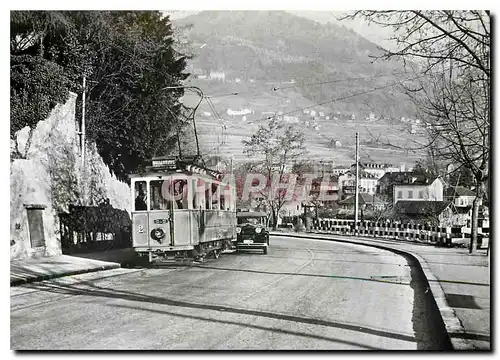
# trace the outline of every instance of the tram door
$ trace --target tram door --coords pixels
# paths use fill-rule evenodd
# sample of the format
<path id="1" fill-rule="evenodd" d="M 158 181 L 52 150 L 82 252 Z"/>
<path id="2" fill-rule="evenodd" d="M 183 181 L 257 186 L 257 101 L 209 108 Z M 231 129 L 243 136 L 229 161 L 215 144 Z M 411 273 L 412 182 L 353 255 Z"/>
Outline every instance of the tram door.
<path id="1" fill-rule="evenodd" d="M 132 226 L 132 231 L 133 247 L 146 247 L 150 246 L 149 241 L 150 241 L 149 226 L 148 199 L 148 190 L 146 181 L 141 181 L 134 182 L 133 197 Z"/>
<path id="2" fill-rule="evenodd" d="M 188 200 L 190 197 L 190 192 L 188 188 L 188 178 L 175 176 L 156 184 L 151 180 L 151 188 L 152 194 L 155 190 L 155 186 L 160 187 L 161 199 L 159 207 L 156 203 L 151 209 L 161 208 L 168 216 L 168 232 L 169 246 L 182 246 L 191 245 L 191 212 Z M 151 211 L 151 216 L 156 212 Z M 153 225 L 150 220 L 150 225 Z"/>

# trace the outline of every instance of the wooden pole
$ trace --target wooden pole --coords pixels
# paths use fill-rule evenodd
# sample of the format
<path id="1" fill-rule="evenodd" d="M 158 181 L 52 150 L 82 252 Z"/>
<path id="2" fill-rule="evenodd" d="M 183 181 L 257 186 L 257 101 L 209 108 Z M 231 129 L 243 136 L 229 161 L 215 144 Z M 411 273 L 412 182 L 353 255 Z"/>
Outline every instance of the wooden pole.
<path id="1" fill-rule="evenodd" d="M 358 151 L 359 145 L 359 134 L 360 133 L 356 132 L 356 145 L 355 152 L 356 170 L 355 191 L 355 235 L 358 235 L 358 210 L 359 212 L 358 204 L 359 190 L 358 192 L 359 166 L 359 155 Z"/>

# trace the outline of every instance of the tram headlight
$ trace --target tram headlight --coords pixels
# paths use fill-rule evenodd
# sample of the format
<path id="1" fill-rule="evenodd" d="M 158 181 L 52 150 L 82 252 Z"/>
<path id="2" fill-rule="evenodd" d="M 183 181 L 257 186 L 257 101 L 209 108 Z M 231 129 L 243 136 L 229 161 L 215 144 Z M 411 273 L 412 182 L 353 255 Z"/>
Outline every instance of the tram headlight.
<path id="1" fill-rule="evenodd" d="M 261 233 L 262 229 L 261 227 L 257 227 L 256 229 L 255 227 L 255 231 L 257 234 Z"/>
<path id="2" fill-rule="evenodd" d="M 151 231 L 151 237 L 155 240 L 159 241 L 165 237 L 165 233 L 163 229 L 161 228 L 156 228 Z"/>
<path id="3" fill-rule="evenodd" d="M 236 228 L 236 232 L 237 234 L 241 233 L 241 228 L 239 227 Z"/>

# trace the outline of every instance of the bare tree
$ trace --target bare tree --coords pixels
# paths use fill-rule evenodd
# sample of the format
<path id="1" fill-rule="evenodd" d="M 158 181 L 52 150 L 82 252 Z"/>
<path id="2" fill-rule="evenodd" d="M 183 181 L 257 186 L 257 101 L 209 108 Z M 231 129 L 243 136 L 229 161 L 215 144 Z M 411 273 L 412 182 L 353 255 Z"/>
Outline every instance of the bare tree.
<path id="1" fill-rule="evenodd" d="M 256 162 L 251 171 L 264 175 L 267 182 L 265 187 L 259 191 L 271 213 L 271 222 L 276 229 L 278 216 L 279 212 L 283 206 L 294 195 L 287 192 L 287 189 L 279 188 L 279 184 L 294 181 L 294 175 L 288 173 L 288 169 L 297 160 L 302 156 L 306 154 L 304 135 L 299 131 L 293 129 L 291 125 L 285 126 L 279 123 L 277 119 L 273 117 L 266 126 L 260 125 L 256 133 L 248 140 L 243 140 L 244 150 L 245 154 L 256 157 Z"/>
<path id="2" fill-rule="evenodd" d="M 477 240 L 478 211 L 482 201 L 487 195 L 486 185 L 489 179 L 490 145 L 490 79 L 491 75 L 490 62 L 490 14 L 486 11 L 441 11 L 356 11 L 343 18 L 353 18 L 360 17 L 382 26 L 392 28 L 394 32 L 392 39 L 398 46 L 398 50 L 384 50 L 378 58 L 385 59 L 397 58 L 402 60 L 406 66 L 423 76 L 410 83 L 402 83 L 404 91 L 417 106 L 420 115 L 424 120 L 428 134 L 427 141 L 415 147 L 431 149 L 433 157 L 453 162 L 458 168 L 465 167 L 471 171 L 475 180 L 476 196 L 473 207 L 470 253 L 475 251 Z"/>

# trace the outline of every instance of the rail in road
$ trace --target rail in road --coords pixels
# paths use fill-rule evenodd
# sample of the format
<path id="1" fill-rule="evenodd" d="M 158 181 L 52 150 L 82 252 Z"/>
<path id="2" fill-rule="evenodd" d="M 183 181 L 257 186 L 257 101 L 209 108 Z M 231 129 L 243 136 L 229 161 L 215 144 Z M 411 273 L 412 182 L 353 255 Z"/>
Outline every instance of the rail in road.
<path id="1" fill-rule="evenodd" d="M 362 246 L 283 237 L 272 237 L 269 253 L 245 252 L 223 255 L 219 259 L 189 266 L 172 266 L 144 269 L 119 269 L 24 285 L 11 289 L 11 348 L 20 350 L 45 349 L 94 349 L 233 350 L 335 350 L 360 349 L 371 350 L 450 349 L 450 344 L 430 308 L 418 274 L 405 258 L 388 251 Z"/>

